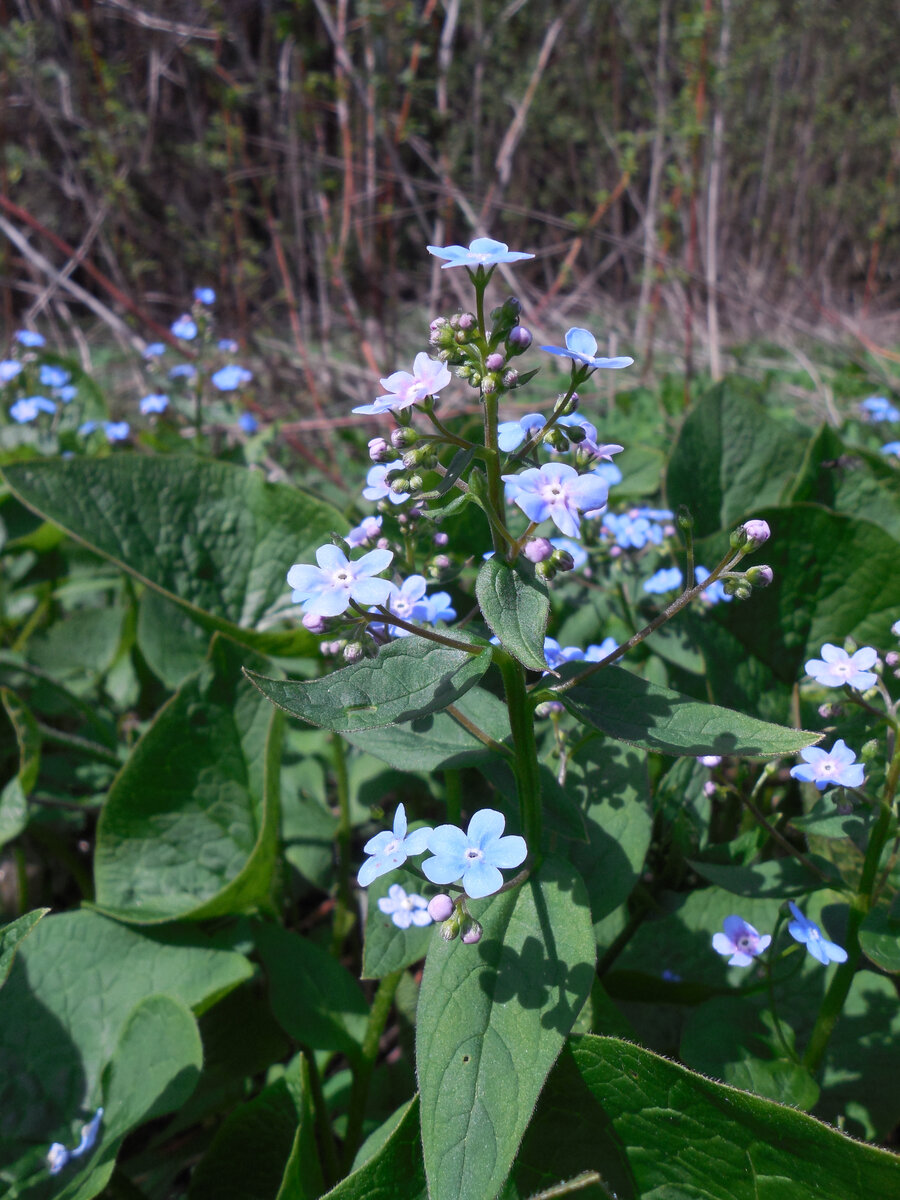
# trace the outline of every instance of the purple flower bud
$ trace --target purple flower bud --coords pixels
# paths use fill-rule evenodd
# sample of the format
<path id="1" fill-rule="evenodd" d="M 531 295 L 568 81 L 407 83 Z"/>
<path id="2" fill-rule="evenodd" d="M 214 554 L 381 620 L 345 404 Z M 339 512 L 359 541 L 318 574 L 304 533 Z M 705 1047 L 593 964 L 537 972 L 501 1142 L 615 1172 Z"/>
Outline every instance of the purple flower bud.
<path id="1" fill-rule="evenodd" d="M 767 541 L 771 535 L 770 527 L 766 521 L 758 519 L 752 519 L 737 528 L 732 535 L 731 542 L 735 549 L 746 550 L 756 549 Z"/>
<path id="2" fill-rule="evenodd" d="M 439 531 L 434 534 L 433 541 L 435 546 L 443 547 L 447 545 L 449 541 L 449 535 L 445 532 Z"/>
<path id="3" fill-rule="evenodd" d="M 344 646 L 343 653 L 344 660 L 348 663 L 352 664 L 361 661 L 365 656 L 363 647 L 359 642 L 351 641 Z"/>
<path id="4" fill-rule="evenodd" d="M 436 555 L 432 561 L 435 569 L 441 571 L 448 569 L 450 567 L 451 563 L 449 556 L 443 554 L 441 555 Z"/>
<path id="5" fill-rule="evenodd" d="M 384 437 L 375 437 L 369 440 L 368 445 L 369 456 L 372 462 L 379 463 L 384 462 L 389 460 L 389 449 Z"/>
<path id="6" fill-rule="evenodd" d="M 324 617 L 317 614 L 307 613 L 302 618 L 302 624 L 312 634 L 319 635 L 325 632 L 326 624 Z"/>
<path id="7" fill-rule="evenodd" d="M 717 786 L 714 781 L 708 780 L 703 787 L 704 794 L 707 798 L 711 798 L 715 796 L 717 790 Z"/>
<path id="8" fill-rule="evenodd" d="M 470 312 L 464 312 L 458 316 L 457 328 L 462 331 L 470 331 L 476 327 L 477 323 L 477 318 Z"/>
<path id="9" fill-rule="evenodd" d="M 774 575 L 772 568 L 767 565 L 760 565 L 749 568 L 745 573 L 746 579 L 751 585 L 759 587 L 766 587 L 773 583 Z"/>
<path id="10" fill-rule="evenodd" d="M 895 651 L 890 651 L 885 656 L 885 664 L 889 667 L 893 667 L 900 663 L 900 654 Z"/>
<path id="11" fill-rule="evenodd" d="M 535 564 L 542 562 L 550 558 L 554 552 L 554 548 L 549 539 L 541 537 L 529 540 L 524 549 L 524 556 L 531 562 Z"/>
<path id="12" fill-rule="evenodd" d="M 508 389 L 512 389 L 518 386 L 519 377 L 518 373 L 515 369 L 511 369 L 504 372 L 502 378 L 503 385 Z"/>
<path id="13" fill-rule="evenodd" d="M 516 325 L 510 332 L 507 339 L 508 343 L 520 351 L 527 349 L 531 345 L 533 338 L 529 330 L 521 325 Z"/>
<path id="14" fill-rule="evenodd" d="M 469 945 L 476 944 L 481 940 L 483 933 L 483 927 L 476 921 L 471 921 L 467 926 L 462 934 L 461 940 L 465 944 Z"/>
<path id="15" fill-rule="evenodd" d="M 445 921 L 450 917 L 454 910 L 454 904 L 448 894 L 438 894 L 431 898 L 427 906 L 427 910 L 433 921 L 437 923 L 441 923 Z"/>
<path id="16" fill-rule="evenodd" d="M 559 701 L 546 701 L 538 704 L 535 709 L 535 716 L 539 718 L 545 718 L 555 713 L 560 713 L 565 710 L 563 704 Z"/>
<path id="17" fill-rule="evenodd" d="M 505 360 L 502 354 L 495 352 L 486 357 L 485 366 L 488 371 L 498 371 L 504 366 Z"/>
<path id="18" fill-rule="evenodd" d="M 410 427 L 401 427 L 392 431 L 390 438 L 391 445 L 398 450 L 403 450 L 413 445 L 418 439 L 418 435 L 416 431 Z"/>

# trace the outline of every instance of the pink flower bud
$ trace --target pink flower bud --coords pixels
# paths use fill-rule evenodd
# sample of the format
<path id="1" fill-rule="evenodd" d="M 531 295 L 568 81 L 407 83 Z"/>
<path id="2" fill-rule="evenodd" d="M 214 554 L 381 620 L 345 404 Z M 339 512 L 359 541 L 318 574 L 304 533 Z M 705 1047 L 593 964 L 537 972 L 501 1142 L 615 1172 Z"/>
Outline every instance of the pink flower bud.
<path id="1" fill-rule="evenodd" d="M 505 360 L 502 354 L 495 352 L 486 357 L 485 366 L 489 371 L 495 371 L 499 370 L 503 367 Z"/>
<path id="2" fill-rule="evenodd" d="M 524 549 L 524 556 L 531 562 L 535 564 L 542 562 L 550 558 L 554 551 L 554 548 L 549 539 L 541 537 L 529 540 Z"/>
<path id="3" fill-rule="evenodd" d="M 481 940 L 483 932 L 482 926 L 477 921 L 471 921 L 462 934 L 461 939 L 463 943 L 469 945 L 476 944 Z"/>
<path id="4" fill-rule="evenodd" d="M 757 548 L 766 542 L 771 537 L 771 531 L 768 524 L 765 520 L 753 519 L 745 523 L 742 527 L 744 536 L 747 542 L 751 543 L 753 548 Z"/>
<path id="5" fill-rule="evenodd" d="M 433 921 L 440 923 L 444 922 L 450 917 L 454 910 L 454 905 L 449 895 L 441 893 L 432 897 L 428 904 L 427 909 Z"/>
<path id="6" fill-rule="evenodd" d="M 319 635 L 325 632 L 326 626 L 325 618 L 320 615 L 307 613 L 302 618 L 302 624 L 312 634 Z"/>

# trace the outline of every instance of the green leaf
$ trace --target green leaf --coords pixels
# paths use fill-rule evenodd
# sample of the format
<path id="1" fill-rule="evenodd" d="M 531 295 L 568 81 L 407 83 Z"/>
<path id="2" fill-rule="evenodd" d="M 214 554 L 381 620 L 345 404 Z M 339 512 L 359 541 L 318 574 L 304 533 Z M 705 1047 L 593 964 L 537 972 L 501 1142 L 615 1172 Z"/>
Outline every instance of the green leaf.
<path id="1" fill-rule="evenodd" d="M 559 697 L 571 713 L 586 724 L 610 736 L 646 749 L 677 755 L 736 755 L 766 758 L 793 754 L 819 740 L 821 735 L 771 724 L 719 706 L 704 704 L 684 695 L 651 683 L 626 670 L 612 666 L 595 673 Z M 568 677 L 577 674 L 577 667 L 569 667 Z"/>
<path id="2" fill-rule="evenodd" d="M 499 639 L 503 648 L 527 668 L 534 670 L 546 670 L 547 664 L 543 648 L 550 611 L 549 593 L 545 585 L 536 579 L 533 571 L 529 572 L 519 563 L 512 565 L 495 556 L 485 562 L 480 569 L 476 581 L 476 595 L 484 620 Z"/>
<path id="3" fill-rule="evenodd" d="M 323 1196 L 321 1200 L 428 1200 L 419 1129 L 419 1104 L 415 1099 L 385 1144 L 371 1157 Z"/>
<path id="4" fill-rule="evenodd" d="M 479 680 L 491 663 L 490 647 L 475 653 L 450 647 L 415 635 L 385 645 L 374 659 L 365 659 L 317 680 L 307 681 L 284 681 L 246 672 L 252 682 L 271 702 L 290 714 L 318 726 L 342 733 L 411 721 L 442 709 L 453 703 Z"/>
<path id="5" fill-rule="evenodd" d="M 263 650 L 299 653 L 317 644 L 304 629 L 285 633 L 265 632 L 278 618 L 295 614 L 284 577 L 293 562 L 313 561 L 315 551 L 333 531 L 344 532 L 348 524 L 337 510 L 295 489 L 266 482 L 261 473 L 219 462 L 138 455 L 91 459 L 32 461 L 5 467 L 4 476 L 12 491 L 25 505 L 184 608 L 206 625 Z"/>
<path id="6" fill-rule="evenodd" d="M 342 1051 L 352 1058 L 357 1056 L 368 1018 L 368 1006 L 359 985 L 346 968 L 325 950 L 309 940 L 273 924 L 262 923 L 257 926 L 254 937 L 269 980 L 272 1009 L 283 1029 L 295 1040 L 316 1049 Z"/>
<path id="7" fill-rule="evenodd" d="M 887 905 L 879 905 L 867 914 L 860 928 L 859 936 L 862 949 L 871 962 L 882 969 L 894 974 L 900 973 L 900 917 L 893 916 Z"/>
<path id="8" fill-rule="evenodd" d="M 207 936 L 194 932 L 152 936 L 85 910 L 45 917 L 19 946 L 6 983 L 0 991 L 0 1111 L 3 1115 L 0 1166 L 7 1165 L 23 1144 L 48 1146 L 53 1140 L 66 1141 L 75 1117 L 93 1110 L 100 1101 L 100 1077 L 136 1004 L 148 995 L 164 993 L 198 1013 L 250 976 L 252 969 L 245 956 L 212 947 Z"/>
<path id="9" fill-rule="evenodd" d="M 170 689 L 177 689 L 188 676 L 198 670 L 208 655 L 210 635 L 190 614 L 159 592 L 149 588 L 141 595 L 138 612 L 137 639 L 140 650 L 152 671 Z"/>
<path id="10" fill-rule="evenodd" d="M 823 885 L 822 876 L 795 858 L 785 857 L 747 865 L 728 864 L 692 859 L 688 862 L 699 875 L 726 891 L 740 896 L 766 898 L 783 898 L 796 896 Z M 841 875 L 831 862 L 816 855 L 806 854 L 807 859 L 828 876 L 836 888 L 841 886 Z"/>
<path id="11" fill-rule="evenodd" d="M 447 710 L 375 730 L 345 733 L 346 740 L 358 748 L 380 759 L 398 770 L 429 770 L 474 764 L 495 753 Z M 466 721 L 499 744 L 510 737 L 508 712 L 504 703 L 485 689 L 475 685 L 451 706 Z"/>
<path id="12" fill-rule="evenodd" d="M 694 520 L 694 534 L 698 538 L 736 525 L 744 519 L 758 515 L 756 509 L 778 503 L 787 484 L 792 483 L 804 450 L 805 433 L 800 427 L 770 418 L 761 404 L 737 391 L 733 381 L 727 380 L 716 386 L 690 411 L 681 428 L 666 471 L 666 496 L 671 509 L 685 504 Z"/>
<path id="13" fill-rule="evenodd" d="M 51 911 L 49 908 L 40 908 L 24 914 L 17 919 L 0 927 L 0 987 L 4 983 L 11 969 L 19 945 L 33 930 L 39 921 Z"/>
<path id="14" fill-rule="evenodd" d="M 367 908 L 364 942 L 362 978 L 367 979 L 379 978 L 406 967 L 424 958 L 433 937 L 439 936 L 433 924 L 422 927 L 411 926 L 404 930 L 395 926 L 390 916 L 379 910 L 378 900 L 386 897 L 392 884 L 398 884 L 409 894 L 422 894 L 422 889 L 433 890 L 420 877 L 402 869 L 398 869 L 377 878 L 366 890 Z"/>
<path id="15" fill-rule="evenodd" d="M 14 692 L 3 686 L 0 690 L 0 700 L 14 730 L 19 756 L 19 766 L 17 774 L 8 781 L 0 792 L 0 847 L 16 838 L 28 825 L 28 795 L 34 788 L 40 769 L 41 738 L 36 721 L 30 711 Z"/>
<path id="16" fill-rule="evenodd" d="M 484 906 L 469 902 L 470 911 L 483 924 L 483 938 L 476 946 L 434 938 L 428 953 L 417 1012 L 416 1057 L 421 1096 L 422 1138 L 431 1200 L 454 1200 L 463 1194 L 493 1200 L 508 1174 L 542 1086 L 591 988 L 595 950 L 585 887 L 572 868 L 560 860 L 546 859 L 537 875 L 518 888 L 488 900 Z"/>
<path id="17" fill-rule="evenodd" d="M 96 906 L 103 911 L 137 923 L 161 922 L 177 918 L 196 920 L 253 910 L 268 901 L 277 848 L 280 726 L 278 715 L 240 673 L 249 651 L 218 637 L 214 642 L 209 663 L 174 695 L 138 743 L 110 792 L 99 821 L 95 856 Z"/>
<path id="18" fill-rule="evenodd" d="M 639 1047 L 616 1039 L 587 1035 L 572 1042 L 573 1057 L 586 1084 L 607 1115 L 624 1147 L 636 1182 L 636 1194 L 647 1200 L 681 1200 L 690 1195 L 710 1200 L 758 1200 L 762 1196 L 816 1196 L 816 1200 L 846 1200 L 851 1196 L 890 1196 L 897 1192 L 900 1170 L 896 1156 L 859 1143 L 793 1109 L 711 1081 Z"/>

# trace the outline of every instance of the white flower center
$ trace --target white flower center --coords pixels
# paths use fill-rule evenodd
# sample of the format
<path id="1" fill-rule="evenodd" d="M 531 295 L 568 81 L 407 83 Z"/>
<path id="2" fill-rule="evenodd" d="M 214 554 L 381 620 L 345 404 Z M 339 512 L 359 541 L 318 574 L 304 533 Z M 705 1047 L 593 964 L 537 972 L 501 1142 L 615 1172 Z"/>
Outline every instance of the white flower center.
<path id="1" fill-rule="evenodd" d="M 482 851 L 474 847 L 470 847 L 466 849 L 464 856 L 467 862 L 471 864 L 474 864 L 482 860 L 484 856 Z"/>
<path id="2" fill-rule="evenodd" d="M 394 838 L 388 843 L 383 852 L 385 856 L 395 854 L 402 844 L 401 839 Z"/>
<path id="3" fill-rule="evenodd" d="M 332 577 L 335 586 L 344 587 L 348 587 L 353 581 L 353 575 L 348 569 L 342 568 L 335 571 Z"/>
<path id="4" fill-rule="evenodd" d="M 400 903 L 400 908 L 405 910 L 410 911 L 415 907 L 412 900 L 410 896 L 406 895 Z"/>
<path id="5" fill-rule="evenodd" d="M 742 950 L 747 950 L 751 948 L 753 943 L 753 938 L 749 935 L 743 935 L 737 939 L 737 947 Z"/>

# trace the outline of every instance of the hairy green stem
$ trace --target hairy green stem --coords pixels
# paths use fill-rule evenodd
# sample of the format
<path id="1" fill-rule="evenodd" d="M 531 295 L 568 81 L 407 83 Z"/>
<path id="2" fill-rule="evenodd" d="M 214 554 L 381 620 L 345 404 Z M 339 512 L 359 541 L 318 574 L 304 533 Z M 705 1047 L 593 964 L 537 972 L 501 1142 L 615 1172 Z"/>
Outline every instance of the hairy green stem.
<path id="1" fill-rule="evenodd" d="M 331 952 L 335 957 L 339 957 L 348 926 L 351 909 L 350 875 L 350 846 L 352 834 L 348 778 L 344 742 L 339 734 L 333 733 L 331 739 L 339 814 L 338 824 L 335 835 L 338 879 L 336 905 L 332 930 Z"/>
<path id="2" fill-rule="evenodd" d="M 539 864 L 542 830 L 541 790 L 538 757 L 534 728 L 534 711 L 526 689 L 525 673 L 523 665 L 501 650 L 494 656 L 502 675 L 508 708 L 515 756 L 513 761 L 524 837 L 530 853 L 535 858 L 535 867 Z"/>
<path id="3" fill-rule="evenodd" d="M 379 983 L 373 1002 L 362 1045 L 360 1059 L 356 1064 L 348 1111 L 347 1127 L 343 1151 L 343 1171 L 348 1174 L 360 1144 L 363 1124 L 371 1079 L 377 1059 L 382 1035 L 403 971 L 398 970 L 383 977 Z"/>
<path id="4" fill-rule="evenodd" d="M 326 1186 L 331 1188 L 342 1176 L 330 1115 L 322 1086 L 321 1078 L 312 1048 L 302 1044 L 300 1048 L 308 1068 L 310 1092 L 323 1174 Z"/>

